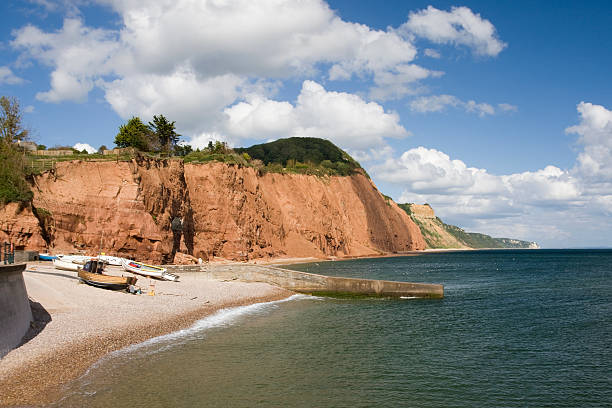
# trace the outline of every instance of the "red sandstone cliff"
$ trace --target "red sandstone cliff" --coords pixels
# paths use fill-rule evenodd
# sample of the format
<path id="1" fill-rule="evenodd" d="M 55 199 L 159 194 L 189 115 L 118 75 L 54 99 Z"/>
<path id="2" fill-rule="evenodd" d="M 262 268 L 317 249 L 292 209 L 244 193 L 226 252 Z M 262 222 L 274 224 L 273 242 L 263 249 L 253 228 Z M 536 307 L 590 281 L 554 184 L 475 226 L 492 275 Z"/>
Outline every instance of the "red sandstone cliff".
<path id="1" fill-rule="evenodd" d="M 302 175 L 274 174 L 258 175 L 255 169 L 219 163 L 185 165 L 179 160 L 136 159 L 129 162 L 60 162 L 55 172 L 48 172 L 35 179 L 33 208 L 27 207 L 18 214 L 16 203 L 0 209 L 0 239 L 9 238 L 18 245 L 34 249 L 46 247 L 55 252 L 84 252 L 93 254 L 99 251 L 155 262 L 173 262 L 175 252 L 189 253 L 197 258 L 251 259 L 273 257 L 291 257 L 364 256 L 426 248 L 419 229 L 405 212 L 391 201 L 387 202 L 368 178 L 360 174 L 347 177 L 318 177 Z"/>

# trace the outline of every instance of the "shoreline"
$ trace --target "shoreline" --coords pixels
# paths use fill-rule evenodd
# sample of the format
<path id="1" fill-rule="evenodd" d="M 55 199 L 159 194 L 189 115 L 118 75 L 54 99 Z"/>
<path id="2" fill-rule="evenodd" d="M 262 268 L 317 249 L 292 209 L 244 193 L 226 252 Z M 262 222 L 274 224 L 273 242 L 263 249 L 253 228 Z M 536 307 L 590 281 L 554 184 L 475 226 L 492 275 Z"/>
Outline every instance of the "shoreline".
<path id="1" fill-rule="evenodd" d="M 178 282 L 152 281 L 139 276 L 139 282 L 146 283 L 156 291 L 154 296 L 130 294 L 105 290 L 78 283 L 75 273 L 56 270 L 43 263 L 29 264 L 24 277 L 31 301 L 39 303 L 50 316 L 50 320 L 35 336 L 0 359 L 0 406 L 42 405 L 57 401 L 61 396 L 65 385 L 81 376 L 100 359 L 114 351 L 192 326 L 195 322 L 222 309 L 286 299 L 295 293 L 263 283 L 220 282 L 187 275 Z"/>

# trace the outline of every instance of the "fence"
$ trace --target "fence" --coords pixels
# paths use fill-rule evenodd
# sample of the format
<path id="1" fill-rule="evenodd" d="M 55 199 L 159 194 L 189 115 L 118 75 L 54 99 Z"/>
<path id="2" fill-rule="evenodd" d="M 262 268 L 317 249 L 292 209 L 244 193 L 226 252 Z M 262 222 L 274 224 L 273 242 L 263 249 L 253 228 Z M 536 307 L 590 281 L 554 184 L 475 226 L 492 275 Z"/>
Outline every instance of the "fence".
<path id="1" fill-rule="evenodd" d="M 48 170 L 55 169 L 57 161 L 56 159 L 40 159 L 38 158 L 33 160 L 31 158 L 30 160 L 26 159 L 24 162 L 24 170 L 28 173 L 32 174 L 35 173 L 41 173 Z"/>

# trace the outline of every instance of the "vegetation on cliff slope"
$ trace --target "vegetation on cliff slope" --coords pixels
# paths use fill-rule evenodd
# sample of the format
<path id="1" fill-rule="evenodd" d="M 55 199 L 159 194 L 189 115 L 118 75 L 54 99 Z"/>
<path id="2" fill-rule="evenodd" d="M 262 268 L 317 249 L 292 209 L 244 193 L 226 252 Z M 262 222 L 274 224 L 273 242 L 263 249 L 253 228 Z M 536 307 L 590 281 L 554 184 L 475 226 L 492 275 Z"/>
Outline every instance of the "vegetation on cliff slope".
<path id="1" fill-rule="evenodd" d="M 461 228 L 456 226 L 444 223 L 439 217 L 427 218 L 420 217 L 413 212 L 410 204 L 398 204 L 398 206 L 404 210 L 419 227 L 424 238 L 429 248 L 436 249 L 458 248 L 452 244 L 452 241 L 442 236 L 441 231 L 444 235 L 448 234 L 461 245 L 471 248 L 477 249 L 488 248 L 529 248 L 533 246 L 532 242 L 506 238 L 494 238 L 485 234 L 471 232 L 467 232 Z"/>
<path id="2" fill-rule="evenodd" d="M 26 183 L 23 161 L 23 153 L 17 148 L 17 143 L 26 139 L 28 135 L 28 131 L 23 127 L 21 119 L 21 110 L 17 99 L 3 96 L 0 99 L 0 203 L 5 204 L 9 202 L 17 201 L 26 202 L 31 200 L 33 195 L 27 182 Z"/>

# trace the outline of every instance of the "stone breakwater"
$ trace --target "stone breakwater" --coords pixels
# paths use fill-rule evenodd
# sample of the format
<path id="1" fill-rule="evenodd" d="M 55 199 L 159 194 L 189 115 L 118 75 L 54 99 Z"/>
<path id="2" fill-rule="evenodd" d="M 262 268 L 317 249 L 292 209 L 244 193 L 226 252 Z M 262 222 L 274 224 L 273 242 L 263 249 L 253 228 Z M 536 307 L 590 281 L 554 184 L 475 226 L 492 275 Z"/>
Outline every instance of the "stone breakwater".
<path id="1" fill-rule="evenodd" d="M 213 267 L 205 265 L 183 266 L 168 266 L 170 270 L 176 273 L 192 272 L 204 279 L 227 280 L 235 280 L 247 282 L 265 282 L 289 290 L 302 293 L 315 294 L 362 296 L 399 297 L 444 298 L 444 289 L 442 285 L 438 284 L 417 283 L 353 278 L 333 277 L 290 270 L 278 267 L 266 266 L 232 264 L 234 265 L 217 265 Z"/>

